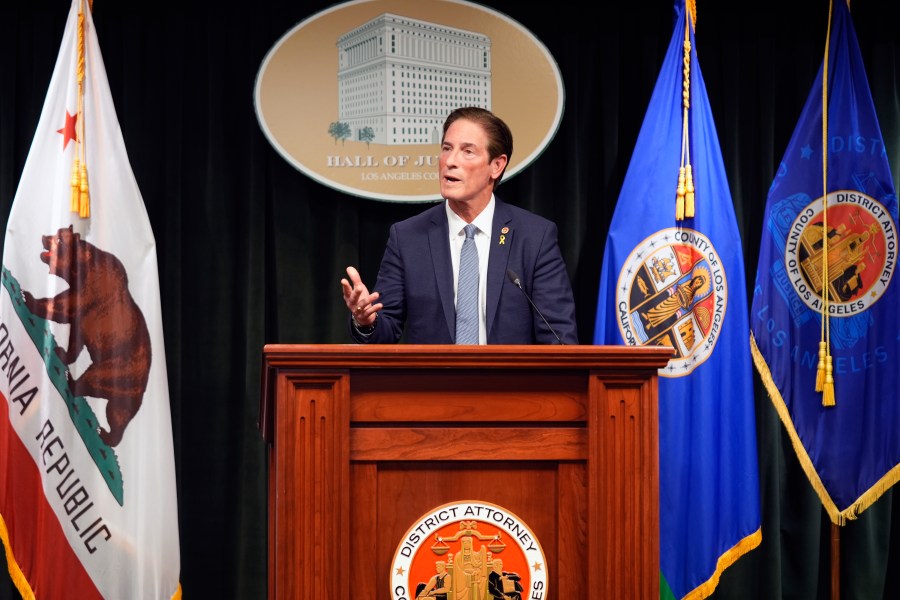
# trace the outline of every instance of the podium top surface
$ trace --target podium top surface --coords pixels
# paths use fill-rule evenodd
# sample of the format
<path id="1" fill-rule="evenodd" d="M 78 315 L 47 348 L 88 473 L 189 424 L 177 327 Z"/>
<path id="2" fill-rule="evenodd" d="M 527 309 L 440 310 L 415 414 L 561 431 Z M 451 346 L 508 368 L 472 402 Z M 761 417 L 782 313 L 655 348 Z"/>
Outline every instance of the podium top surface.
<path id="1" fill-rule="evenodd" d="M 264 371 L 274 368 L 400 368 L 405 369 L 432 368 L 523 369 L 618 367 L 645 369 L 662 368 L 672 356 L 673 348 L 666 346 L 571 345 L 485 345 L 473 346 L 451 345 L 373 344 L 268 344 L 263 349 Z"/>

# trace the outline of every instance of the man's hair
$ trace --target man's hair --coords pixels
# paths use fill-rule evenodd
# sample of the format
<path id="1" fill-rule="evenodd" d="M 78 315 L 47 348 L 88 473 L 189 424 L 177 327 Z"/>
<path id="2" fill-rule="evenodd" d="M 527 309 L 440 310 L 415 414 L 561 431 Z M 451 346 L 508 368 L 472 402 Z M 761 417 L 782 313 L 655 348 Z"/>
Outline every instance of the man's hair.
<path id="1" fill-rule="evenodd" d="M 460 119 L 468 120 L 479 124 L 484 130 L 487 135 L 488 141 L 487 149 L 490 161 L 503 154 L 507 155 L 507 167 L 511 159 L 513 148 L 513 138 L 511 130 L 505 122 L 487 109 L 469 106 L 457 108 L 449 114 L 444 123 L 442 140 L 451 124 Z M 495 186 L 499 184 L 505 172 L 506 166 L 494 183 Z"/>

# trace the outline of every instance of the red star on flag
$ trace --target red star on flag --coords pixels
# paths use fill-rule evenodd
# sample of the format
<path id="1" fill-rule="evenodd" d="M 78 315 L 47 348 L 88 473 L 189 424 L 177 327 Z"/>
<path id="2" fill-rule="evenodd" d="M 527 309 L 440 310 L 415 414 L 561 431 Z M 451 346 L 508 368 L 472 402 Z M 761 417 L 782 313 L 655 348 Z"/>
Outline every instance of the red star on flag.
<path id="1" fill-rule="evenodd" d="M 77 114 L 72 116 L 67 110 L 66 113 L 65 126 L 56 132 L 63 134 L 64 138 L 64 142 L 63 149 L 65 150 L 69 141 L 72 140 L 77 140 L 76 131 Z"/>

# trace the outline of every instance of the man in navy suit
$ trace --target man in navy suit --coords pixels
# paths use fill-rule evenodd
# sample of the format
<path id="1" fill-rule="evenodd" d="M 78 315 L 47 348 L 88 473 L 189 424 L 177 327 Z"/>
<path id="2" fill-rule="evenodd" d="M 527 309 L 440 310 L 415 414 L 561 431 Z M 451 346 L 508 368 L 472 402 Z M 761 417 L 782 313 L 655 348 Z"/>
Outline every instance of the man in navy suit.
<path id="1" fill-rule="evenodd" d="M 445 201 L 392 226 L 373 293 L 369 291 L 354 267 L 347 267 L 347 277 L 341 280 L 344 300 L 350 312 L 350 333 L 360 343 L 395 343 L 401 340 L 416 344 L 456 344 L 456 299 L 461 247 L 465 239 L 464 227 L 471 222 L 476 228 L 474 239 L 479 260 L 478 335 L 479 344 L 578 344 L 574 298 L 553 222 L 523 209 L 505 203 L 494 195 L 512 154 L 512 135 L 506 123 L 486 109 L 466 107 L 454 110 L 445 121 L 439 161 L 440 188 Z M 530 296 L 537 310 L 533 309 L 526 294 Z"/>

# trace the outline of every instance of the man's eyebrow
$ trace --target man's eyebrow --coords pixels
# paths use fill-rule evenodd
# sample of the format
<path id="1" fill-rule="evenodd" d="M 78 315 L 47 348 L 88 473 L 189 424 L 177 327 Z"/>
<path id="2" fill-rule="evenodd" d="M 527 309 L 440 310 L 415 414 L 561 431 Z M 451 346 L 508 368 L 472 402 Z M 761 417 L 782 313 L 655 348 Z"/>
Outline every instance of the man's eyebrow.
<path id="1" fill-rule="evenodd" d="M 478 144 L 475 142 L 470 142 L 466 141 L 457 143 L 456 144 L 452 142 L 448 141 L 443 141 L 441 146 L 456 146 L 460 148 L 466 149 L 471 148 L 477 148 Z"/>

